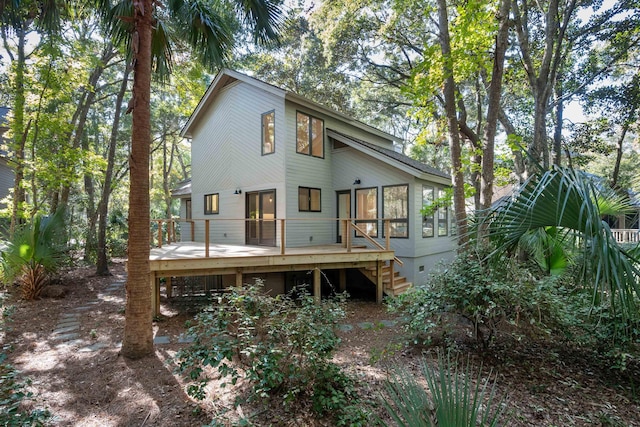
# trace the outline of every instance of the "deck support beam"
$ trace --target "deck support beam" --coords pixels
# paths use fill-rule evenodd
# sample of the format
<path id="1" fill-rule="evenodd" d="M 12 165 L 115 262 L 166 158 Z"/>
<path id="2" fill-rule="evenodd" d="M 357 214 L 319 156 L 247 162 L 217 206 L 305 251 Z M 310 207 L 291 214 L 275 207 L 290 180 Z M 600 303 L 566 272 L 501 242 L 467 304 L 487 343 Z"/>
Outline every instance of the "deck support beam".
<path id="1" fill-rule="evenodd" d="M 313 289 L 314 299 L 317 304 L 321 301 L 321 272 L 320 267 L 316 266 L 313 271 Z"/>
<path id="2" fill-rule="evenodd" d="M 243 274 L 242 269 L 238 269 L 236 270 L 235 279 L 236 277 L 235 283 L 236 287 L 242 287 L 243 283 Z"/>
<path id="3" fill-rule="evenodd" d="M 376 264 L 376 301 L 378 304 L 382 303 L 384 286 L 383 281 L 383 261 L 378 260 Z"/>
<path id="4" fill-rule="evenodd" d="M 166 292 L 167 298 L 172 298 L 172 278 L 173 277 L 169 276 L 165 278 L 165 282 Z"/>
<path id="5" fill-rule="evenodd" d="M 150 276 L 151 295 L 152 313 L 153 317 L 160 316 L 160 283 L 159 279 L 154 272 L 151 272 L 149 278 Z"/>
<path id="6" fill-rule="evenodd" d="M 346 270 L 347 269 L 343 268 L 339 270 L 339 291 L 341 292 L 345 292 L 346 290 Z"/>

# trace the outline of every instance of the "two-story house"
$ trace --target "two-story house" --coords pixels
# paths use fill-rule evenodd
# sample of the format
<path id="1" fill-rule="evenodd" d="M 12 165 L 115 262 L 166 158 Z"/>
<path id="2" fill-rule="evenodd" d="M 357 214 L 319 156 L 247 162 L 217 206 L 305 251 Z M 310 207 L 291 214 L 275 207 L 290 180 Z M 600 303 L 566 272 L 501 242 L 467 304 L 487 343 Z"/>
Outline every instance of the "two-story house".
<path id="1" fill-rule="evenodd" d="M 452 257 L 455 246 L 453 219 L 449 208 L 443 207 L 426 216 L 420 213 L 422 206 L 433 202 L 452 184 L 448 174 L 394 151 L 394 143 L 401 142 L 398 138 L 293 93 L 232 70 L 224 70 L 217 75 L 183 129 L 182 135 L 192 140 L 192 178 L 173 192 L 181 201 L 181 218 L 194 219 L 193 237 L 197 241 L 205 241 L 205 218 L 210 220 L 209 241 L 220 244 L 299 247 L 344 243 L 346 232 L 354 244 L 370 244 L 364 233 L 383 245 L 387 242 L 403 264 L 396 265 L 396 270 L 416 285 L 423 283 L 430 270 L 440 261 Z M 359 228 L 346 228 L 339 219 L 349 219 Z M 278 226 L 280 218 L 286 220 L 286 233 Z M 274 272 L 268 280 L 277 280 L 278 274 Z M 288 280 L 284 271 L 280 276 L 281 280 Z"/>

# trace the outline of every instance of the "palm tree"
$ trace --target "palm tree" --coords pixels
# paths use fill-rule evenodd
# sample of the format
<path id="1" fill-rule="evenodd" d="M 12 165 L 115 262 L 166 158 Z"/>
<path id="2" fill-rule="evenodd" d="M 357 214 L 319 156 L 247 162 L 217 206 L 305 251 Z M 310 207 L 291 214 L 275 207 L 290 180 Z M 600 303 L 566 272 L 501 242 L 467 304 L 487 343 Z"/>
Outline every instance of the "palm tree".
<path id="1" fill-rule="evenodd" d="M 141 0 L 122 0 L 113 5 L 109 0 L 97 0 L 95 6 L 108 24 L 115 41 L 126 44 L 133 68 L 133 89 L 128 111 L 132 113 L 132 135 L 130 161 L 128 276 L 126 288 L 125 332 L 121 353 L 128 358 L 140 358 L 153 353 L 151 295 L 149 259 L 150 221 L 149 174 L 150 124 L 150 99 L 152 68 L 161 76 L 166 76 L 171 67 L 172 47 L 178 41 L 186 42 L 204 64 L 213 68 L 224 63 L 235 44 L 234 36 L 242 29 L 252 32 L 254 42 L 264 43 L 277 40 L 278 29 L 281 19 L 281 0 Z M 35 12 L 30 16 L 39 17 L 40 28 L 55 29 L 60 26 L 62 9 L 76 4 L 69 1 L 30 2 Z M 4 19 L 17 2 L 0 1 L 1 23 L 3 32 L 11 23 Z"/>
<path id="2" fill-rule="evenodd" d="M 256 42 L 266 42 L 277 39 L 277 28 L 282 14 L 277 0 L 169 0 L 160 9 L 156 0 L 124 0 L 111 8 L 110 15 L 116 39 L 125 42 L 130 49 L 133 68 L 133 95 L 128 108 L 132 113 L 132 136 L 130 162 L 128 273 L 126 288 L 125 330 L 121 354 L 129 358 L 140 358 L 153 353 L 151 295 L 149 259 L 150 220 L 149 173 L 150 125 L 150 94 L 152 67 L 161 74 L 169 72 L 171 64 L 172 43 L 180 39 L 187 42 L 206 66 L 219 66 L 225 61 L 234 45 L 234 35 L 238 20 L 252 32 Z"/>
<path id="3" fill-rule="evenodd" d="M 535 234 L 542 235 L 544 240 L 554 242 L 546 245 L 547 267 L 552 268 L 553 258 L 558 259 L 559 242 L 572 242 L 573 246 L 582 256 L 580 281 L 585 285 L 593 287 L 593 305 L 599 305 L 607 298 L 611 308 L 625 316 L 637 317 L 636 302 L 640 294 L 640 272 L 637 255 L 637 248 L 627 248 L 617 243 L 607 223 L 601 219 L 604 215 L 625 212 L 629 207 L 628 202 L 607 186 L 606 182 L 584 172 L 558 166 L 525 182 L 511 199 L 494 207 L 487 217 L 489 221 L 489 238 L 495 245 L 493 256 L 512 251 L 524 245 L 530 247 Z"/>

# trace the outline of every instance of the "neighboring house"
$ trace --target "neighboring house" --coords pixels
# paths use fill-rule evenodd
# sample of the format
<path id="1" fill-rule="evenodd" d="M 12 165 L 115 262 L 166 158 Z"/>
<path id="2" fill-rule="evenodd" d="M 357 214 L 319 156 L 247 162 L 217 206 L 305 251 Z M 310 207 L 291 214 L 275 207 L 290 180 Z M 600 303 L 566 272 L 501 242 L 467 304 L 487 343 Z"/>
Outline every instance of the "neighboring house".
<path id="1" fill-rule="evenodd" d="M 204 241 L 204 219 L 211 219 L 210 241 L 217 244 L 279 246 L 281 241 L 280 230 L 273 219 L 286 219 L 285 247 L 335 244 L 343 241 L 343 230 L 337 218 L 352 218 L 358 226 L 384 245 L 386 240 L 382 218 L 391 218 L 390 247 L 405 264 L 396 270 L 416 285 L 424 283 L 429 272 L 439 261 L 451 258 L 455 248 L 452 211 L 445 207 L 424 218 L 420 212 L 422 206 L 438 198 L 451 183 L 449 175 L 394 151 L 394 143 L 401 142 L 398 138 L 292 93 L 235 71 L 223 70 L 212 83 L 182 131 L 182 135 L 192 140 L 192 178 L 174 190 L 173 196 L 181 199 L 181 218 L 193 218 L 195 241 Z M 353 244 L 366 244 L 365 239 L 354 232 Z"/>
<path id="2" fill-rule="evenodd" d="M 0 209 L 6 208 L 7 204 L 3 200 L 7 198 L 14 186 L 14 182 L 15 180 L 13 168 L 8 163 L 8 154 L 6 150 L 8 142 L 4 134 L 9 129 L 8 124 L 8 117 L 9 109 L 6 107 L 0 107 Z"/>

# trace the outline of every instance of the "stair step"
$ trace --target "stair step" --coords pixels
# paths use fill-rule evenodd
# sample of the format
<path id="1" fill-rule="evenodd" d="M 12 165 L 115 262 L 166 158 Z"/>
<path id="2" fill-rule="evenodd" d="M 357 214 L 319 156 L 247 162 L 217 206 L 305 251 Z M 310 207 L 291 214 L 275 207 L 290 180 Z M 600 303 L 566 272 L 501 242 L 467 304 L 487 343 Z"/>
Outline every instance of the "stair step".
<path id="1" fill-rule="evenodd" d="M 397 296 L 402 294 L 412 287 L 412 283 L 410 282 L 404 282 L 400 284 L 395 284 L 397 285 L 392 288 L 385 288 L 384 292 L 388 295 L 393 296 Z"/>

